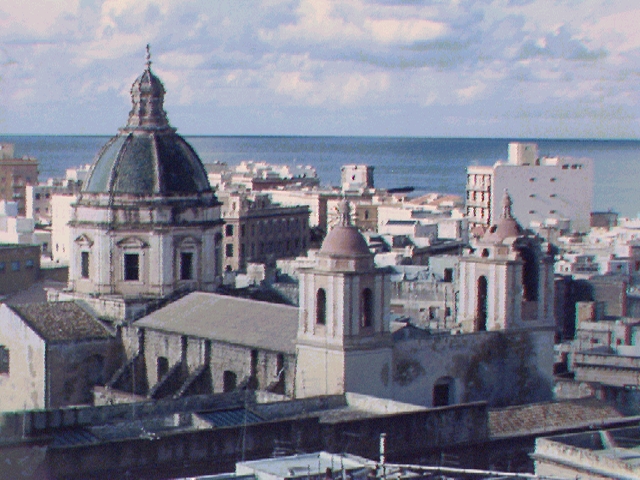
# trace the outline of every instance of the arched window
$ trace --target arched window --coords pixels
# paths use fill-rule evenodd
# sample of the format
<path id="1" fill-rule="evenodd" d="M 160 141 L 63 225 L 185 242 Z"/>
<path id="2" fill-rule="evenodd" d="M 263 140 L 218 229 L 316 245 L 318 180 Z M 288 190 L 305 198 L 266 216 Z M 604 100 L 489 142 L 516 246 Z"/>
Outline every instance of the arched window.
<path id="1" fill-rule="evenodd" d="M 523 280 L 523 296 L 525 301 L 538 301 L 538 292 L 539 270 L 535 253 L 530 248 L 524 247 L 518 250 L 523 261 L 522 282 Z"/>
<path id="2" fill-rule="evenodd" d="M 477 294 L 476 317 L 476 331 L 487 331 L 487 301 L 488 285 L 487 280 L 485 276 L 479 276 L 477 283 Z"/>
<path id="3" fill-rule="evenodd" d="M 360 310 L 361 308 L 361 327 L 365 328 L 373 326 L 373 298 L 372 291 L 368 288 L 364 288 L 361 294 Z"/>
<path id="4" fill-rule="evenodd" d="M 326 293 L 324 289 L 320 288 L 317 292 L 316 297 L 316 323 L 322 325 L 326 325 Z"/>

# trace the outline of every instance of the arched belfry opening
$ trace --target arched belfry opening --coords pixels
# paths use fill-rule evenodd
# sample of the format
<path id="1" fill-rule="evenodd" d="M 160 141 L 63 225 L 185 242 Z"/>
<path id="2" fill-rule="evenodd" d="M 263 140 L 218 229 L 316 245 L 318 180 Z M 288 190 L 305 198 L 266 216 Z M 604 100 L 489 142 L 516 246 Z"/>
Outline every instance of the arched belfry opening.
<path id="1" fill-rule="evenodd" d="M 476 331 L 487 331 L 488 293 L 488 283 L 485 276 L 480 276 L 477 281 L 477 296 L 476 303 L 477 307 L 476 314 Z"/>
<path id="2" fill-rule="evenodd" d="M 316 324 L 322 325 L 326 325 L 326 292 L 323 288 L 317 289 L 316 298 Z"/>
<path id="3" fill-rule="evenodd" d="M 366 328 L 373 327 L 373 294 L 370 288 L 364 288 L 361 294 L 361 327 Z"/>
<path id="4" fill-rule="evenodd" d="M 528 301 L 538 301 L 539 267 L 536 256 L 530 247 L 523 247 L 518 250 L 523 263 L 522 277 L 523 287 L 523 300 Z"/>

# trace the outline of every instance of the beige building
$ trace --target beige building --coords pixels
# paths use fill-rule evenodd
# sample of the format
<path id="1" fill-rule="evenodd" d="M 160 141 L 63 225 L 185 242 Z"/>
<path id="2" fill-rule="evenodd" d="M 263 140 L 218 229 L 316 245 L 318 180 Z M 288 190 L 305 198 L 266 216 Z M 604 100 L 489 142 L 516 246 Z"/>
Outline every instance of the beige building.
<path id="1" fill-rule="evenodd" d="M 309 210 L 307 206 L 285 206 L 272 202 L 268 195 L 224 191 L 217 194 L 223 203 L 222 214 L 225 223 L 223 231 L 223 262 L 225 271 L 245 271 L 248 263 L 269 263 L 281 258 L 290 258 L 305 254 L 309 246 Z"/>
<path id="2" fill-rule="evenodd" d="M 99 322 L 73 303 L 68 302 L 12 306 L 0 304 L 0 411 L 30 410 L 50 408 L 89 403 L 92 398 L 92 389 L 94 385 L 101 383 L 113 373 L 120 360 L 118 345 L 109 331 Z"/>
<path id="3" fill-rule="evenodd" d="M 38 163 L 36 159 L 28 157 L 18 158 L 14 158 L 14 145 L 10 144 L 0 144 L 0 200 L 11 201 L 17 202 L 18 206 L 18 214 L 24 216 L 26 212 L 26 187 L 29 185 L 37 185 L 38 181 Z"/>

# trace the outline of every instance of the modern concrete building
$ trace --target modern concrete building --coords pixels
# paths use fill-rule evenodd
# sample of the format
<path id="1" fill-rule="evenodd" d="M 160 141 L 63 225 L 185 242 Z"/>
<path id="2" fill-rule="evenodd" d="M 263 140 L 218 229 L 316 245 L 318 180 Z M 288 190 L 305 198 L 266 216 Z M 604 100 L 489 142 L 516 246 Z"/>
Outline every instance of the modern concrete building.
<path id="1" fill-rule="evenodd" d="M 567 225 L 571 231 L 584 232 L 589 230 L 593 196 L 593 161 L 587 158 L 539 157 L 537 144 L 529 143 L 510 143 L 507 162 L 499 161 L 492 166 L 468 166 L 467 171 L 466 194 L 466 212 L 470 228 L 480 227 L 486 229 L 499 218 L 501 206 L 499 201 L 506 189 L 513 200 L 513 215 L 524 228 L 535 228 L 542 231 L 546 228 L 556 228 L 563 230 Z"/>

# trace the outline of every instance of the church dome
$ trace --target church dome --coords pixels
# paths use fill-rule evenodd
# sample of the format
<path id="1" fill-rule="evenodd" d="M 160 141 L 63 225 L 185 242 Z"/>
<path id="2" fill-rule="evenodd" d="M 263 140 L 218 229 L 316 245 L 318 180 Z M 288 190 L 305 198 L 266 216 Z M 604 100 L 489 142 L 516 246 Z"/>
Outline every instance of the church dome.
<path id="1" fill-rule="evenodd" d="M 134 82 L 131 89 L 132 109 L 129 114 L 127 125 L 100 150 L 93 164 L 88 178 L 83 187 L 83 192 L 140 195 L 192 195 L 211 191 L 206 172 L 196 152 L 170 125 L 163 107 L 165 91 L 162 82 L 152 73 L 149 52 L 147 46 L 147 64 L 145 70 Z"/>
<path id="2" fill-rule="evenodd" d="M 340 222 L 330 230 L 323 242 L 319 253 L 334 256 L 364 256 L 362 255 L 372 256 L 364 236 L 361 233 L 358 228 L 351 224 L 350 217 L 350 210 L 347 201 L 341 203 L 340 208 Z"/>
<path id="3" fill-rule="evenodd" d="M 507 191 L 505 190 L 502 203 L 503 211 L 498 221 L 487 230 L 482 238 L 482 243 L 502 243 L 506 238 L 522 236 L 523 232 L 523 229 L 512 215 L 511 207 L 512 203 L 511 199 Z"/>

